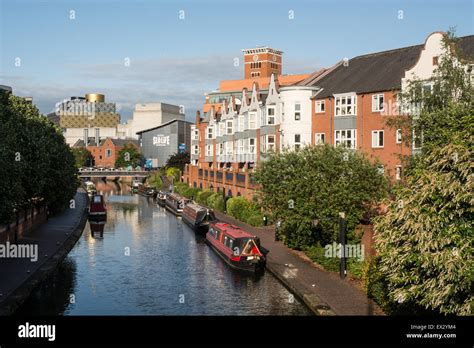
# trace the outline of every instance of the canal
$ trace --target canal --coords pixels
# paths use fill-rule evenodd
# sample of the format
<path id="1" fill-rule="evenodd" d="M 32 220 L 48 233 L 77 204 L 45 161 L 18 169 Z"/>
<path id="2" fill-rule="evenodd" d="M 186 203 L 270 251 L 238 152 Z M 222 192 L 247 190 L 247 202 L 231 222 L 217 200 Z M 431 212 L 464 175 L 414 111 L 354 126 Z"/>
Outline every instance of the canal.
<path id="1" fill-rule="evenodd" d="M 55 272 L 36 289 L 17 313 L 27 315 L 239 315 L 311 315 L 310 311 L 268 272 L 259 277 L 243 275 L 229 268 L 208 245 L 178 218 L 154 203 L 152 199 L 132 194 L 127 185 L 110 182 L 96 182 L 98 192 L 104 195 L 108 206 L 108 217 L 105 224 L 88 222 L 80 239 Z"/>

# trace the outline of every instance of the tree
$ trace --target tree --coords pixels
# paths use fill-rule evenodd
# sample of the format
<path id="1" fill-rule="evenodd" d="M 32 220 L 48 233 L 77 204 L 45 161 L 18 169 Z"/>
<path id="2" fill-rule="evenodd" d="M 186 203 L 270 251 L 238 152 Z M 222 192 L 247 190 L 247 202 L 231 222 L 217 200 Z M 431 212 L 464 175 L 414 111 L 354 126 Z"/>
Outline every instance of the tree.
<path id="1" fill-rule="evenodd" d="M 183 153 L 176 153 L 170 156 L 166 162 L 166 166 L 167 168 L 172 167 L 178 168 L 182 171 L 184 171 L 184 168 L 187 163 L 190 163 L 190 154 L 187 152 Z"/>
<path id="2" fill-rule="evenodd" d="M 166 174 L 167 178 L 171 181 L 173 179 L 175 183 L 179 182 L 181 174 L 181 170 L 178 168 L 172 167 L 168 167 L 166 170 Z"/>
<path id="3" fill-rule="evenodd" d="M 375 220 L 375 239 L 380 262 L 379 269 L 387 285 L 389 298 L 395 303 L 415 308 L 419 307 L 447 314 L 469 315 L 473 312 L 473 276 L 474 216 L 472 192 L 474 180 L 472 161 L 474 114 L 474 92 L 469 73 L 458 51 L 450 33 L 445 40 L 444 54 L 439 58 L 440 64 L 432 79 L 433 84 L 432 93 L 422 93 L 422 81 L 414 80 L 403 93 L 404 101 L 408 105 L 419 104 L 419 111 L 409 118 L 409 125 L 423 136 L 423 145 L 421 153 L 412 159 L 411 168 L 405 176 L 405 185 L 395 189 L 392 199 L 387 201 L 387 213 Z"/>
<path id="4" fill-rule="evenodd" d="M 79 168 L 87 166 L 92 166 L 94 159 L 91 153 L 87 148 L 83 147 L 76 147 L 71 149 L 72 152 L 75 158 L 75 164 L 77 168 Z"/>
<path id="5" fill-rule="evenodd" d="M 362 218 L 370 212 L 384 195 L 386 187 L 386 179 L 378 172 L 377 165 L 370 162 L 364 154 L 340 147 L 333 147 L 328 145 L 303 148 L 299 151 L 277 153 L 270 156 L 255 173 L 255 179 L 260 185 L 259 193 L 261 204 L 266 211 L 271 214 L 273 221 L 282 220 L 283 241 L 291 247 L 303 248 L 317 244 L 325 245 L 337 240 L 339 212 L 346 212 L 348 240 L 355 240 L 355 228 Z"/>
<path id="6" fill-rule="evenodd" d="M 0 162 L 2 183 L 0 185 L 0 222 L 10 221 L 14 208 L 29 207 L 34 199 L 43 199 L 45 203 L 49 205 L 52 211 L 56 211 L 65 207 L 74 195 L 77 187 L 76 169 L 74 165 L 74 158 L 60 131 L 42 115 L 36 107 L 22 98 L 16 96 L 3 94 L 1 98 L 0 111 L 0 136 L 1 146 Z"/>
<path id="7" fill-rule="evenodd" d="M 115 162 L 115 166 L 116 168 L 132 166 L 134 168 L 141 165 L 143 161 L 142 156 L 137 149 L 133 144 L 129 143 L 124 146 L 118 153 L 117 158 Z"/>

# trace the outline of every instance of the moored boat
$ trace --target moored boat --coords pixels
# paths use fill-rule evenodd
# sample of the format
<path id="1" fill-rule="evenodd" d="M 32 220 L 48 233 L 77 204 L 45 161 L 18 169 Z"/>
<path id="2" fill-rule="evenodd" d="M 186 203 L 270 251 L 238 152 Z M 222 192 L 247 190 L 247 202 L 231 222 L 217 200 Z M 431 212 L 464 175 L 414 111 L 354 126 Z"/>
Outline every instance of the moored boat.
<path id="1" fill-rule="evenodd" d="M 139 184 L 137 190 L 138 193 L 144 196 L 149 197 L 153 196 L 155 192 L 155 189 L 149 186 L 143 184 Z"/>
<path id="2" fill-rule="evenodd" d="M 266 257 L 260 245 L 259 239 L 241 228 L 236 226 L 221 222 L 210 222 L 209 231 L 206 235 L 206 241 L 228 265 L 235 269 L 246 272 L 253 273 L 259 273 L 264 270 L 266 262 Z M 266 254 L 269 251 L 265 250 Z"/>
<path id="3" fill-rule="evenodd" d="M 163 207 L 165 207 L 166 203 L 166 199 L 167 193 L 166 193 L 163 191 L 159 191 L 157 195 L 157 204 Z"/>
<path id="4" fill-rule="evenodd" d="M 107 209 L 103 195 L 95 194 L 91 197 L 89 208 L 89 218 L 106 218 L 107 214 Z"/>
<path id="5" fill-rule="evenodd" d="M 166 203 L 165 207 L 174 214 L 177 215 L 181 215 L 185 206 L 190 200 L 176 193 L 171 193 L 166 195 Z"/>
<path id="6" fill-rule="evenodd" d="M 91 181 L 86 181 L 84 184 L 87 192 L 89 196 L 91 196 L 96 193 L 96 188 L 95 184 Z"/>
<path id="7" fill-rule="evenodd" d="M 184 208 L 182 213 L 182 217 L 183 221 L 191 227 L 195 232 L 200 233 L 206 233 L 209 228 L 209 224 L 216 219 L 213 211 L 194 203 L 188 203 Z"/>

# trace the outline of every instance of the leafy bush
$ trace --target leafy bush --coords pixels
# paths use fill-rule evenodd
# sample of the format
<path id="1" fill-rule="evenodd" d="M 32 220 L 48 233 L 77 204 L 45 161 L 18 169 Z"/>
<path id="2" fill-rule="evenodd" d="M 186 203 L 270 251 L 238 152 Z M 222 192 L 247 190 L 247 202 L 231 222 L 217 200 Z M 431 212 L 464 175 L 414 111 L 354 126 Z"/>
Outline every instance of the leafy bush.
<path id="1" fill-rule="evenodd" d="M 208 205 L 208 200 L 210 196 L 214 194 L 214 192 L 210 190 L 205 190 L 198 192 L 196 198 L 196 202 L 197 202 L 204 205 Z"/>
<path id="2" fill-rule="evenodd" d="M 214 193 L 208 198 L 207 203 L 209 207 L 219 211 L 224 211 L 224 201 L 222 195 L 222 194 L 215 192 L 217 193 Z"/>
<path id="3" fill-rule="evenodd" d="M 261 227 L 263 224 L 263 215 L 258 213 L 254 213 L 256 214 L 251 215 L 246 219 L 246 223 L 247 223 L 250 225 L 257 227 Z"/>
<path id="4" fill-rule="evenodd" d="M 166 175 L 170 181 L 171 181 L 173 178 L 175 183 L 178 183 L 180 179 L 181 173 L 180 168 L 170 167 L 166 169 Z"/>
<path id="5" fill-rule="evenodd" d="M 248 214 L 248 212 L 250 208 L 250 202 L 245 199 L 246 198 L 240 197 L 232 197 L 234 198 L 230 198 L 227 202 L 227 213 L 231 216 L 241 221 L 246 221 L 246 216 L 244 215 Z"/>
<path id="6" fill-rule="evenodd" d="M 377 163 L 374 163 L 361 152 L 354 152 L 342 147 L 334 147 L 330 145 L 306 147 L 299 151 L 283 152 L 270 155 L 254 175 L 256 180 L 260 185 L 260 192 L 261 204 L 265 210 L 272 213 L 271 220 L 284 222 L 282 226 L 285 242 L 288 246 L 302 249 L 314 245 L 318 242 L 322 245 L 330 244 L 338 238 L 338 218 L 339 212 L 346 212 L 347 240 L 352 242 L 355 238 L 355 228 L 364 216 L 369 213 L 385 195 L 387 186 L 385 178 L 379 174 Z"/>

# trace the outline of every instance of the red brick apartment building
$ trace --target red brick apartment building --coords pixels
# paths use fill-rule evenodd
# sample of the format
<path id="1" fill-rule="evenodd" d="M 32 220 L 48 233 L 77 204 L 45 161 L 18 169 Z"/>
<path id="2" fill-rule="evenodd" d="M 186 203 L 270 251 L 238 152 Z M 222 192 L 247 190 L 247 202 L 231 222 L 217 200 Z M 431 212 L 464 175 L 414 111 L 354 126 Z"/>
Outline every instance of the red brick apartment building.
<path id="1" fill-rule="evenodd" d="M 436 32 L 429 35 L 424 44 L 358 56 L 338 63 L 331 68 L 304 75 L 281 75 L 282 52 L 265 47 L 244 50 L 245 66 L 245 80 L 221 81 L 219 90 L 209 93 L 203 107 L 203 117 L 197 114 L 196 123 L 191 132 L 191 164 L 185 169 L 184 180 L 191 186 L 223 191 L 230 196 L 244 196 L 252 199 L 255 186 L 252 177 L 253 168 L 266 158 L 267 151 L 276 151 L 326 143 L 345 146 L 364 152 L 381 163 L 381 170 L 395 180 L 401 179 L 403 170 L 401 157 L 416 152 L 420 142 L 416 140 L 412 146 L 406 146 L 402 140 L 401 131 L 387 126 L 386 121 L 394 117 L 406 117 L 398 113 L 397 93 L 401 91 L 410 79 L 417 78 L 425 81 L 427 89 L 431 88 L 431 79 L 438 63 L 438 58 L 443 52 L 443 33 Z M 460 38 L 459 45 L 466 57 L 474 57 L 474 35 Z"/>
<path id="2" fill-rule="evenodd" d="M 129 144 L 137 148 L 138 150 L 138 140 L 134 139 L 114 139 L 109 137 L 99 141 L 98 145 L 95 138 L 90 138 L 86 149 L 89 150 L 94 158 L 95 164 L 96 167 L 113 168 L 119 152 L 122 148 Z M 72 147 L 84 147 L 84 141 L 81 139 L 76 142 Z"/>

